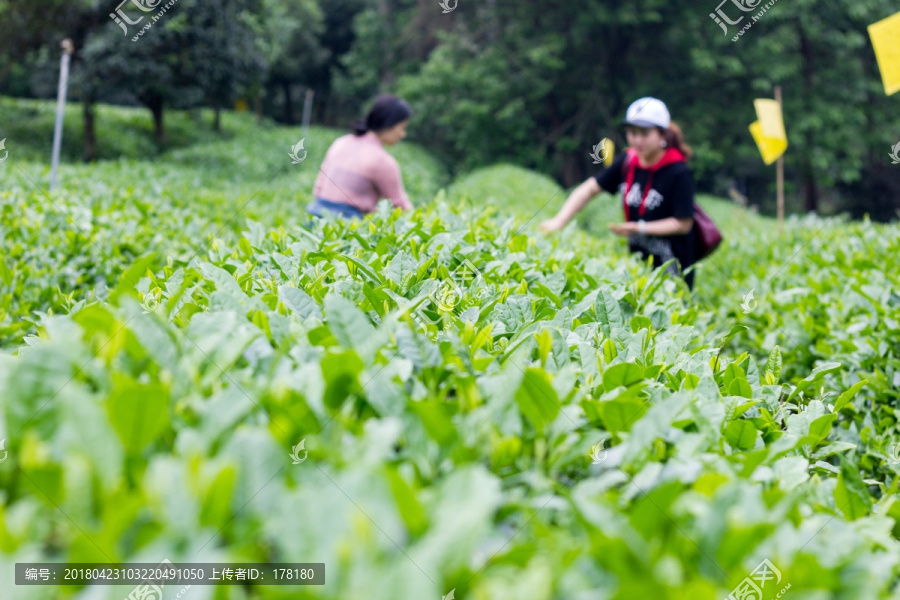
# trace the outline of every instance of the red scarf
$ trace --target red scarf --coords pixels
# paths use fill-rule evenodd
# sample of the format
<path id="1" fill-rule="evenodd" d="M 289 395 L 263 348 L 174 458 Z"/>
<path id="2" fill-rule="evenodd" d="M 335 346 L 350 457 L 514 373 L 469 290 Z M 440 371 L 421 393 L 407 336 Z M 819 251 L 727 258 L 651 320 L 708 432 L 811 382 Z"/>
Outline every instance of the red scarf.
<path id="1" fill-rule="evenodd" d="M 648 194 L 652 187 L 653 178 L 656 171 L 668 165 L 685 161 L 684 155 L 678 150 L 674 148 L 668 148 L 661 159 L 655 165 L 648 167 L 639 167 L 649 172 L 649 174 L 638 211 L 640 216 L 643 217 L 645 210 L 645 205 Z M 635 150 L 628 148 L 624 165 L 627 170 L 626 179 L 626 187 L 623 199 L 623 205 L 625 216 L 625 221 L 629 221 L 629 209 L 627 201 L 630 192 L 634 182 L 636 170 L 639 166 L 639 159 Z"/>

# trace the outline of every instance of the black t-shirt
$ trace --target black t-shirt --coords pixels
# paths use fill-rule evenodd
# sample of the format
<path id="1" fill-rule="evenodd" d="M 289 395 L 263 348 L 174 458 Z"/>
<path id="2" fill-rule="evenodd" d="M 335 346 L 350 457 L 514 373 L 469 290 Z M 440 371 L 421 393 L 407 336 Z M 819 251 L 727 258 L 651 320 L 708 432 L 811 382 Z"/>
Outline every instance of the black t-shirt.
<path id="1" fill-rule="evenodd" d="M 693 217 L 694 183 L 690 170 L 684 162 L 676 162 L 662 167 L 653 174 L 652 186 L 646 198 L 644 216 L 639 216 L 639 207 L 650 171 L 637 166 L 632 187 L 627 200 L 630 220 L 654 221 L 672 217 L 681 219 Z M 659 266 L 672 258 L 677 258 L 682 270 L 696 262 L 695 232 L 693 228 L 687 235 L 653 236 L 636 234 L 628 236 L 629 249 L 633 252 L 640 252 L 644 258 L 651 254 L 654 258 L 654 266 Z M 623 152 L 613 161 L 612 165 L 595 175 L 595 179 L 601 188 L 612 194 L 616 194 L 620 204 L 625 193 L 627 171 L 623 169 L 627 154 Z M 691 288 L 693 283 L 693 272 L 684 278 Z"/>

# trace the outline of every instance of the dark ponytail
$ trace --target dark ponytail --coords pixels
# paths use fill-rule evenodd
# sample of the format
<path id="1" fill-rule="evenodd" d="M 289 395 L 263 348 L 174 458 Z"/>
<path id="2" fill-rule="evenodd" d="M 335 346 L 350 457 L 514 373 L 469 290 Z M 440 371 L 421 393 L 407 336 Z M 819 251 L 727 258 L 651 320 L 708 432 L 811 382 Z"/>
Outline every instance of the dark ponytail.
<path id="1" fill-rule="evenodd" d="M 354 135 L 361 136 L 370 131 L 376 132 L 390 128 L 410 118 L 412 112 L 408 103 L 404 100 L 392 95 L 385 94 L 377 97 L 365 118 L 353 124 Z"/>
<path id="2" fill-rule="evenodd" d="M 683 132 L 677 122 L 671 121 L 668 130 L 662 130 L 666 143 L 667 148 L 673 148 L 680 151 L 684 156 L 686 160 L 692 159 L 693 153 L 692 148 L 685 143 Z"/>

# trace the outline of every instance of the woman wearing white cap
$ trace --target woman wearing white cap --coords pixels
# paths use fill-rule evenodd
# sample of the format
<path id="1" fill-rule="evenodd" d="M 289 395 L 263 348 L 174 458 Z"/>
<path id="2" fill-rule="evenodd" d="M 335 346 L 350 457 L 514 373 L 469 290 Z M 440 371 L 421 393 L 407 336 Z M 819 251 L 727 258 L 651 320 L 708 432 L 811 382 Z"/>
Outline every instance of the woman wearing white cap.
<path id="1" fill-rule="evenodd" d="M 677 124 L 671 121 L 669 112 L 663 101 L 648 97 L 635 101 L 628 109 L 624 124 L 629 148 L 614 160 L 611 166 L 590 178 L 573 191 L 557 215 L 541 224 L 541 231 L 548 232 L 559 230 L 595 196 L 603 190 L 610 193 L 621 192 L 625 217 L 625 223 L 608 225 L 614 233 L 627 236 L 630 251 L 641 253 L 642 257 L 652 256 L 655 268 L 672 259 L 677 259 L 667 270 L 674 275 L 683 275 L 689 289 L 693 288 L 693 271 L 684 276 L 682 272 L 697 261 L 693 227 L 694 201 L 694 182 L 686 162 L 692 155 L 692 151 L 684 142 L 683 135 Z"/>

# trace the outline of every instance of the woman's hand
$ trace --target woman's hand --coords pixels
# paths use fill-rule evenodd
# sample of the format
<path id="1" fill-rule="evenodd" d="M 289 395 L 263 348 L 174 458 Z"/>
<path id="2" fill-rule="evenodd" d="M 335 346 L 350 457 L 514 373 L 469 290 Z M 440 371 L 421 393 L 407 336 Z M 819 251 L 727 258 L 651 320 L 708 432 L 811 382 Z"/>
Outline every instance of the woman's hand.
<path id="1" fill-rule="evenodd" d="M 609 223 L 609 229 L 615 234 L 623 236 L 638 233 L 638 224 L 634 220 L 621 223 Z"/>
<path id="2" fill-rule="evenodd" d="M 555 217 L 545 221 L 540 224 L 539 228 L 542 233 L 547 234 L 560 230 L 566 225 L 565 221 L 555 216 Z"/>
<path id="3" fill-rule="evenodd" d="M 567 199 L 562 207 L 554 217 L 540 224 L 539 228 L 542 233 L 547 234 L 563 229 L 566 225 L 587 203 L 592 197 L 600 192 L 601 188 L 594 177 L 590 177 L 573 191 Z"/>

